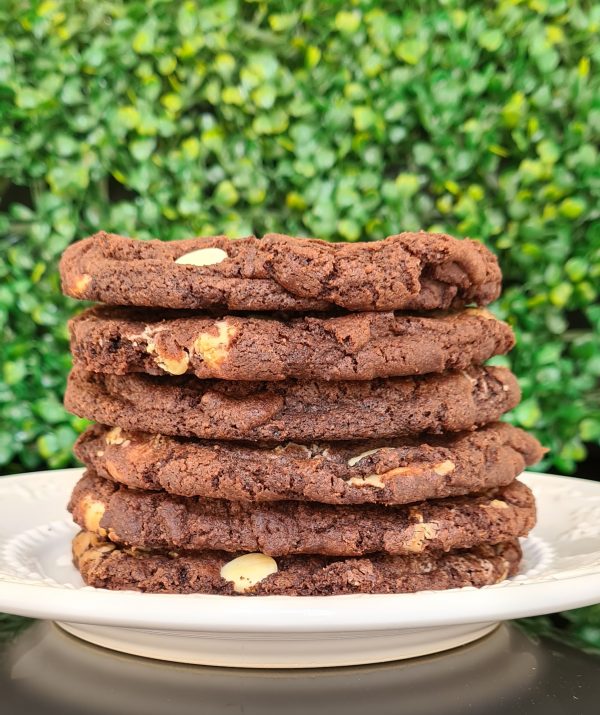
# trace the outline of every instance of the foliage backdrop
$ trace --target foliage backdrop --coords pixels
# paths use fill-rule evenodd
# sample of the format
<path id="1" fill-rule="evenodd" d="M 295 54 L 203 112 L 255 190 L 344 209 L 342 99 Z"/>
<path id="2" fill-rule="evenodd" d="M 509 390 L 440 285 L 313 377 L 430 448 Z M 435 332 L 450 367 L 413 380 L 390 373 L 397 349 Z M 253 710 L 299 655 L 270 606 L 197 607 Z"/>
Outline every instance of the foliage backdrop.
<path id="1" fill-rule="evenodd" d="M 510 357 L 496 361 L 511 365 L 520 378 L 525 399 L 508 419 L 537 433 L 551 451 L 543 466 L 569 472 L 586 456 L 586 443 L 600 443 L 600 307 L 596 304 L 600 270 L 600 223 L 598 219 L 600 120 L 600 4 L 562 0 L 503 0 L 493 3 L 465 2 L 274 1 L 4 0 L 0 5 L 0 232 L 3 250 L 0 265 L 0 473 L 71 464 L 71 443 L 84 424 L 63 412 L 61 394 L 69 364 L 65 321 L 76 305 L 60 296 L 55 264 L 68 243 L 102 228 L 131 235 L 168 239 L 220 231 L 235 236 L 276 230 L 337 240 L 375 240 L 404 229 L 434 229 L 480 238 L 498 253 L 505 275 L 505 293 L 494 310 L 514 325 L 520 344 Z"/>

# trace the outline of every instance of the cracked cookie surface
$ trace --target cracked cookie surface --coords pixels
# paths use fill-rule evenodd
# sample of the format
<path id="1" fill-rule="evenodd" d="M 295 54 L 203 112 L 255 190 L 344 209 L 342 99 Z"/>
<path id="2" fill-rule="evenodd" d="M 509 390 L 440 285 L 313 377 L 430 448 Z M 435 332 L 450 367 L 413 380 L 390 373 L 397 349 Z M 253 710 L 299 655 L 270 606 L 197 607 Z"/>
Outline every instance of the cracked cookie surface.
<path id="1" fill-rule="evenodd" d="M 97 424 L 89 427 L 77 440 L 74 451 L 77 458 L 103 477 L 136 489 L 159 490 L 186 497 L 196 496 L 255 502 L 286 500 L 312 501 L 335 504 L 402 504 L 428 499 L 462 495 L 508 484 L 525 469 L 541 459 L 545 450 L 533 436 L 507 423 L 492 423 L 472 432 L 352 443 L 335 442 L 307 444 L 285 443 L 274 447 L 192 439 L 122 430 Z"/>
<path id="2" fill-rule="evenodd" d="M 468 548 L 484 543 L 495 544 L 526 535 L 535 524 L 535 506 L 532 493 L 526 485 L 515 481 L 505 487 L 489 490 L 483 494 L 420 502 L 406 506 L 361 505 L 357 506 L 328 505 L 309 502 L 292 502 L 252 503 L 194 497 L 178 497 L 163 493 L 127 489 L 88 472 L 74 488 L 69 507 L 77 524 L 123 546 L 182 551 L 261 552 L 268 555 L 315 554 L 338 556 L 357 556 L 378 552 L 397 555 Z"/>
<path id="3" fill-rule="evenodd" d="M 448 589 L 469 586 L 480 587 L 497 583 L 517 573 L 522 556 L 518 540 L 495 545 L 481 545 L 472 549 L 405 556 L 373 555 L 364 557 L 344 558 L 305 555 L 274 558 L 276 570 L 270 568 L 261 579 L 247 579 L 248 586 L 241 591 L 236 586 L 244 577 L 243 568 L 238 570 L 236 582 L 232 580 L 225 568 L 239 557 L 225 552 L 199 552 L 187 555 L 174 552 L 148 552 L 120 547 L 84 530 L 73 539 L 73 560 L 87 586 L 118 590 L 135 590 L 153 593 L 194 593 L 255 596 L 268 595 L 317 596 L 365 593 L 398 593 Z"/>
<path id="4" fill-rule="evenodd" d="M 391 312 L 350 314 L 336 317 L 307 317 L 297 318 L 224 315 L 216 317 L 109 307 L 98 307 L 86 311 L 70 321 L 71 347 L 75 365 L 88 371 L 121 374 L 138 372 L 157 375 L 189 373 L 201 378 L 217 378 L 231 380 L 282 380 L 288 378 L 328 380 L 366 380 L 378 377 L 404 376 L 465 369 L 511 349 L 514 338 L 511 328 L 484 309 L 472 309 L 433 317 L 404 315 Z"/>
<path id="5" fill-rule="evenodd" d="M 63 291 L 71 297 L 117 305 L 193 309 L 219 308 L 256 311 L 323 311 L 336 306 L 351 310 L 423 310 L 446 309 L 472 303 L 484 306 L 499 297 L 501 276 L 496 257 L 482 244 L 470 239 L 459 240 L 447 235 L 421 232 L 399 234 L 377 242 L 347 244 L 269 234 L 260 239 L 249 237 L 232 240 L 222 236 L 195 238 L 174 242 L 142 241 L 103 232 L 68 246 L 61 259 L 60 268 Z"/>
<path id="6" fill-rule="evenodd" d="M 65 398 L 65 407 L 78 416 L 127 429 L 177 436 L 192 436 L 209 439 L 268 441 L 359 440 L 472 429 L 495 420 L 518 403 L 520 395 L 517 380 L 508 369 L 497 367 L 472 367 L 465 371 L 415 377 L 378 379 L 367 381 L 315 382 L 290 380 L 275 382 L 238 382 L 219 380 L 200 380 L 192 376 L 160 377 L 139 374 L 115 375 L 89 372 L 74 368 L 69 376 Z"/>

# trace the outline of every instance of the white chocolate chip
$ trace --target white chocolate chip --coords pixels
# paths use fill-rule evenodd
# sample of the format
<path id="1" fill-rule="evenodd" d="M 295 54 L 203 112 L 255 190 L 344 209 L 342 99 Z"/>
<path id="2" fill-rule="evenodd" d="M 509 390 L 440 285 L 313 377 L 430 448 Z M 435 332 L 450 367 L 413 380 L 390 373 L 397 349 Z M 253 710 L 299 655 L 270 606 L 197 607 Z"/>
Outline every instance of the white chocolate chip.
<path id="1" fill-rule="evenodd" d="M 107 445 L 123 445 L 126 440 L 122 435 L 122 431 L 120 427 L 114 427 L 107 433 L 105 437 L 105 441 Z"/>
<path id="2" fill-rule="evenodd" d="M 510 572 L 510 564 L 507 560 L 503 560 L 503 569 L 501 573 L 499 574 L 496 583 L 500 582 L 506 579 L 508 576 Z"/>
<path id="3" fill-rule="evenodd" d="M 490 502 L 489 506 L 495 508 L 501 509 L 505 509 L 509 508 L 509 506 L 506 502 L 496 499 L 495 499 Z"/>
<path id="4" fill-rule="evenodd" d="M 157 366 L 164 370 L 166 372 L 173 375 L 181 375 L 187 372 L 189 365 L 189 354 L 184 350 L 183 350 L 179 359 L 172 358 L 158 354 L 155 360 Z"/>
<path id="5" fill-rule="evenodd" d="M 498 319 L 488 310 L 484 308 L 469 308 L 465 310 L 466 314 L 484 318 L 484 319 L 493 320 L 497 321 Z"/>
<path id="6" fill-rule="evenodd" d="M 411 552 L 416 553 L 422 552 L 425 548 L 427 540 L 431 539 L 435 537 L 439 529 L 438 525 L 434 523 L 417 523 L 412 526 L 413 533 L 411 539 L 406 544 L 406 549 Z"/>
<path id="7" fill-rule="evenodd" d="M 157 347 L 156 340 L 156 336 L 164 330 L 162 327 L 155 327 L 147 325 L 144 330 L 140 335 L 128 336 L 134 345 L 133 339 L 141 338 L 146 344 L 146 352 L 155 356 L 155 361 L 156 365 L 166 372 L 173 375 L 181 375 L 187 372 L 189 365 L 189 353 L 184 349 L 180 349 L 176 356 L 162 353 Z"/>
<path id="8" fill-rule="evenodd" d="M 97 551 L 100 553 L 109 553 L 115 550 L 117 545 L 113 544 L 107 543 L 97 547 Z"/>
<path id="9" fill-rule="evenodd" d="M 109 540 L 113 542 L 118 542 L 122 541 L 122 539 L 112 527 L 109 527 L 107 535 Z"/>
<path id="10" fill-rule="evenodd" d="M 409 512 L 411 520 L 416 523 L 424 523 L 423 513 L 419 511 L 419 506 L 409 506 Z"/>
<path id="11" fill-rule="evenodd" d="M 381 476 L 393 477 L 400 476 L 418 476 L 424 472 L 423 468 L 416 465 L 410 465 L 412 466 L 397 467 L 383 473 Z"/>
<path id="12" fill-rule="evenodd" d="M 87 550 L 91 547 L 92 543 L 92 537 L 90 533 L 83 531 L 76 535 L 72 542 L 72 553 L 76 560 L 80 559 Z"/>
<path id="13" fill-rule="evenodd" d="M 455 470 L 455 465 L 451 460 L 446 460 L 438 464 L 434 465 L 433 470 L 435 473 L 441 476 L 445 476 Z"/>
<path id="14" fill-rule="evenodd" d="M 380 475 L 373 474 L 363 478 L 358 477 L 354 477 L 349 480 L 349 484 L 360 487 L 365 486 L 370 486 L 378 488 L 385 488 L 385 483 L 381 479 Z"/>
<path id="15" fill-rule="evenodd" d="M 470 375 L 465 371 L 460 372 L 469 382 L 472 386 L 478 385 L 477 384 L 478 380 Z"/>
<path id="16" fill-rule="evenodd" d="M 222 320 L 215 323 L 217 330 L 217 335 L 213 335 L 209 333 L 200 333 L 197 337 L 193 344 L 193 351 L 200 356 L 205 364 L 211 368 L 219 367 L 227 357 L 231 342 L 237 333 L 237 328 L 229 324 L 226 320 Z"/>
<path id="17" fill-rule="evenodd" d="M 101 502 L 95 501 L 90 497 L 86 497 L 83 503 L 84 509 L 84 513 L 83 517 L 84 525 L 87 531 L 99 534 L 103 536 L 106 535 L 106 531 L 100 526 L 100 522 L 105 512 L 105 506 Z"/>
<path id="18" fill-rule="evenodd" d="M 236 558 L 226 564 L 221 568 L 220 573 L 221 577 L 225 580 L 233 583 L 234 591 L 238 593 L 243 593 L 248 590 L 253 586 L 278 571 L 277 563 L 273 558 L 262 553 L 249 553 Z"/>
<path id="19" fill-rule="evenodd" d="M 286 442 L 288 443 L 280 444 L 273 448 L 273 453 L 278 454 L 291 452 L 293 457 L 296 454 L 300 454 L 304 457 L 310 458 L 313 454 L 313 451 L 317 451 L 317 447 L 313 445 L 309 448 L 308 446 L 292 442 Z"/>
<path id="20" fill-rule="evenodd" d="M 181 265 L 189 265 L 201 267 L 219 264 L 227 258 L 228 258 L 228 254 L 222 249 L 215 247 L 210 247 L 193 251 L 177 258 L 174 262 Z"/>
<path id="21" fill-rule="evenodd" d="M 92 282 L 92 276 L 88 274 L 83 274 L 74 281 L 71 287 L 71 291 L 76 297 L 80 297 L 86 290 Z"/>
<path id="22" fill-rule="evenodd" d="M 354 457 L 350 458 L 347 462 L 348 466 L 352 467 L 359 463 L 363 459 L 369 456 L 378 452 L 381 448 L 373 449 L 364 452 Z"/>
<path id="23" fill-rule="evenodd" d="M 142 557 L 147 554 L 151 553 L 151 549 L 146 547 L 136 546 L 132 546 L 128 548 L 123 548 L 123 551 L 128 554 L 137 558 Z"/>

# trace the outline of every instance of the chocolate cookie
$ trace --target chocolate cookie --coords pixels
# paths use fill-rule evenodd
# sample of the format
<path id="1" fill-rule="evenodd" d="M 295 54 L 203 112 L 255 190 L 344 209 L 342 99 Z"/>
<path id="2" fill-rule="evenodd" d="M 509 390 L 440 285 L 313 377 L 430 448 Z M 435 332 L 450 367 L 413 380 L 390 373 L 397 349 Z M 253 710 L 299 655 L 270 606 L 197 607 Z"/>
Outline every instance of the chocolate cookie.
<path id="1" fill-rule="evenodd" d="M 359 380 L 440 372 L 451 369 L 465 369 L 473 364 L 480 364 L 494 355 L 508 352 L 515 342 L 509 326 L 484 309 L 468 309 L 462 312 L 434 317 L 416 317 L 391 313 L 358 313 L 335 317 L 267 318 L 228 316 L 215 318 L 122 308 L 100 307 L 88 310 L 70 321 L 71 347 L 75 365 L 88 371 L 121 374 L 136 372 L 158 375 L 193 374 L 201 378 L 219 378 L 229 380 L 280 380 L 288 378 L 330 380 Z"/>
<path id="2" fill-rule="evenodd" d="M 136 432 L 128 432 L 95 424 L 80 436 L 74 447 L 75 456 L 103 477 L 137 489 L 162 490 L 186 497 L 197 496 L 243 501 L 265 502 L 283 500 L 313 501 L 334 504 L 358 504 L 362 503 L 403 504 L 427 499 L 461 495 L 509 484 L 527 466 L 534 464 L 543 456 L 544 450 L 533 436 L 506 423 L 493 423 L 473 432 L 353 443 L 327 443 L 304 445 L 289 443 L 272 448 L 233 443 L 209 442 Z"/>
<path id="3" fill-rule="evenodd" d="M 467 548 L 483 543 L 499 543 L 528 533 L 535 524 L 535 505 L 533 495 L 527 486 L 519 482 L 481 494 L 422 502 L 408 506 L 390 506 L 372 505 L 346 506 L 293 501 L 264 504 L 211 499 L 178 497 L 161 492 L 132 490 L 88 473 L 76 485 L 69 504 L 75 522 L 81 527 L 122 545 L 154 549 L 193 551 L 261 552 L 273 556 L 300 554 L 316 554 L 336 556 L 358 556 L 378 552 L 396 555 Z"/>
<path id="4" fill-rule="evenodd" d="M 147 552 L 117 546 L 88 532 L 80 532 L 73 541 L 73 559 L 86 584 L 100 588 L 161 593 L 182 593 L 314 596 L 365 593 L 397 593 L 447 589 L 468 586 L 480 587 L 497 583 L 517 573 L 521 558 L 520 546 L 516 540 L 493 546 L 481 545 L 472 549 L 405 556 L 374 555 L 360 558 L 340 558 L 321 556 L 290 556 L 274 559 L 263 554 L 245 554 L 238 556 L 223 552 L 201 552 L 189 554 Z"/>
<path id="5" fill-rule="evenodd" d="M 459 240 L 443 234 L 405 233 L 372 243 L 341 244 L 270 234 L 261 239 L 253 237 L 230 240 L 222 236 L 197 238 L 174 242 L 141 241 L 101 232 L 69 247 L 63 255 L 60 266 L 63 291 L 72 297 L 118 305 L 195 309 L 217 307 L 232 310 L 272 311 L 319 311 L 338 306 L 351 310 L 430 310 L 472 303 L 483 305 L 495 300 L 500 293 L 501 275 L 495 256 L 479 242 L 467 239 Z"/>
<path id="6" fill-rule="evenodd" d="M 508 369 L 496 367 L 473 367 L 465 371 L 418 377 L 377 379 L 372 381 L 302 382 L 291 380 L 276 382 L 232 382 L 216 380 L 200 380 L 192 376 L 158 377 L 138 374 L 114 375 L 87 372 L 76 368 L 70 373 L 65 398 L 66 408 L 79 416 L 123 428 L 163 434 L 213 439 L 282 441 L 353 440 L 464 430 L 496 420 L 520 401 L 517 380 Z"/>

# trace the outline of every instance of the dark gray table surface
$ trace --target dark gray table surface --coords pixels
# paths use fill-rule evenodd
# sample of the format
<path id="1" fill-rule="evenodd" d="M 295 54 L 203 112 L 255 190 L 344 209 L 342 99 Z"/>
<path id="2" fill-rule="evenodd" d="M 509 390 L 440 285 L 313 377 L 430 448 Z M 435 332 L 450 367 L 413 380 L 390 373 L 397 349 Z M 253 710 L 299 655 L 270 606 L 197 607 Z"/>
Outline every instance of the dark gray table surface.
<path id="1" fill-rule="evenodd" d="M 81 642 L 47 622 L 38 622 L 3 647 L 0 656 L 0 714 L 5 715 L 212 715 L 243 713 L 247 715 L 295 715 L 301 713 L 337 715 L 422 714 L 501 714 L 587 715 L 600 713 L 600 659 L 548 641 L 533 641 L 512 624 L 503 625 L 481 641 L 441 654 L 380 665 L 332 669 L 262 671 L 179 665 L 124 655 Z"/>

